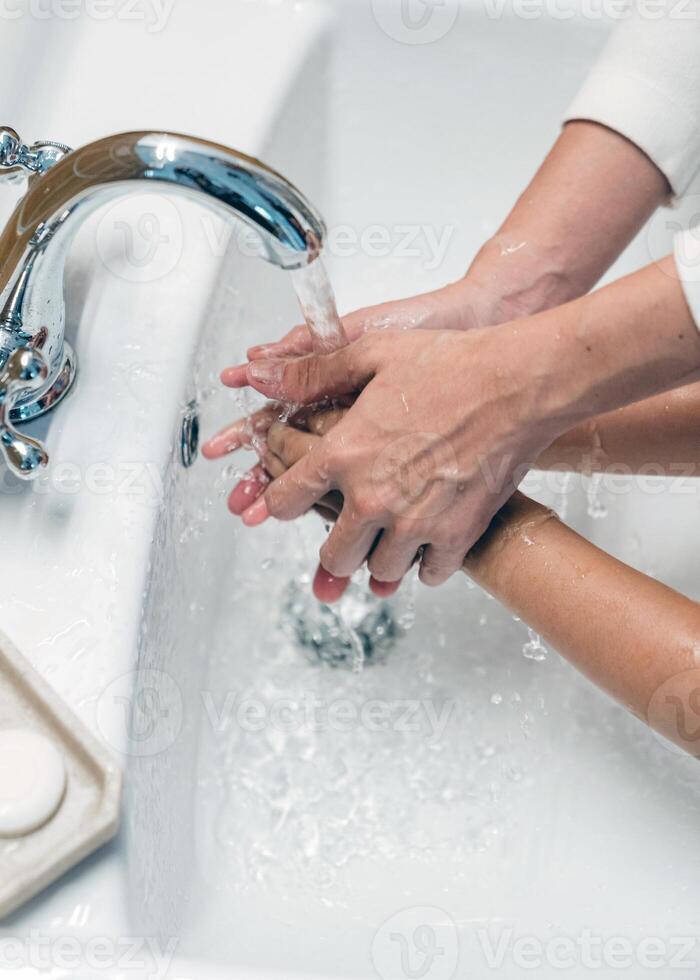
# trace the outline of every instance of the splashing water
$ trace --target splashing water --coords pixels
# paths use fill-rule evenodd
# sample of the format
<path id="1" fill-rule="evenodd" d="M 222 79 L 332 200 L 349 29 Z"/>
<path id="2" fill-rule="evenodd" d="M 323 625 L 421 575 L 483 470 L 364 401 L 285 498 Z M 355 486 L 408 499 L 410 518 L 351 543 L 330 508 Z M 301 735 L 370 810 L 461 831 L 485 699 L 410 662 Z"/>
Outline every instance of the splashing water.
<path id="1" fill-rule="evenodd" d="M 333 606 L 319 604 L 310 593 L 308 585 L 291 580 L 284 589 L 281 625 L 285 633 L 304 649 L 310 661 L 359 672 L 367 664 L 383 661 L 395 645 L 403 631 L 397 622 L 388 603 L 379 600 L 364 586 L 353 582 L 340 601 Z"/>
<path id="2" fill-rule="evenodd" d="M 524 645 L 522 650 L 524 658 L 535 661 L 540 662 L 546 659 L 547 650 L 542 642 L 541 637 L 535 631 L 528 627 L 528 640 Z"/>
<path id="3" fill-rule="evenodd" d="M 608 509 L 601 496 L 603 478 L 603 474 L 599 473 L 593 473 L 587 480 L 586 484 L 587 510 L 588 516 L 595 520 L 604 519 L 608 514 Z"/>
<path id="4" fill-rule="evenodd" d="M 334 611 L 317 603 L 303 605 L 295 595 L 294 583 L 290 583 L 290 596 L 293 600 L 285 607 L 286 628 L 295 635 L 299 644 L 318 659 L 336 666 L 349 667 L 354 673 L 361 673 L 366 663 L 376 662 L 397 635 L 397 629 L 389 603 L 376 603 L 366 587 L 358 592 L 353 585 Z M 325 266 L 319 257 L 307 266 L 292 272 L 293 285 L 312 340 L 312 346 L 315 353 L 327 354 L 346 346 L 348 340 L 338 313 L 335 297 Z"/>

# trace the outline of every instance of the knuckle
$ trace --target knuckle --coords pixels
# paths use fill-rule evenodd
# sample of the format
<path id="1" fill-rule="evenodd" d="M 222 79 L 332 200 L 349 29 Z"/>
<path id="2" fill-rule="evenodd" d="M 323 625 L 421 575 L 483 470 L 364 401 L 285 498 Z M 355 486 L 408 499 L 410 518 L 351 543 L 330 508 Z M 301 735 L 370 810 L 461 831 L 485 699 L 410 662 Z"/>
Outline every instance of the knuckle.
<path id="1" fill-rule="evenodd" d="M 377 353 L 382 350 L 384 344 L 386 339 L 385 335 L 387 331 L 381 330 L 373 330 L 365 331 L 358 339 L 355 343 L 360 351 L 364 354 Z"/>
<path id="2" fill-rule="evenodd" d="M 324 440 L 319 446 L 317 452 L 317 457 L 328 473 L 340 473 L 342 469 L 343 453 L 342 446 L 337 443 L 331 436 L 326 436 Z"/>
<path id="3" fill-rule="evenodd" d="M 420 542 L 418 518 L 413 518 L 404 516 L 395 520 L 393 525 L 394 529 L 394 537 L 400 543 L 416 541 L 416 551 Z"/>
<path id="4" fill-rule="evenodd" d="M 293 385 L 285 384 L 288 391 L 302 398 L 313 397 L 316 391 L 319 373 L 318 369 L 317 358 L 312 355 L 307 355 L 296 358 L 285 367 L 285 383 L 293 378 Z"/>
<path id="5" fill-rule="evenodd" d="M 449 576 L 435 566 L 424 561 L 421 565 L 419 572 L 419 581 L 428 587 L 437 587 L 444 583 Z"/>
<path id="6" fill-rule="evenodd" d="M 454 531 L 448 528 L 438 529 L 436 533 L 432 534 L 430 539 L 439 556 L 436 560 L 444 564 L 450 563 L 457 554 L 465 554 L 470 540 L 470 535 Z"/>
<path id="7" fill-rule="evenodd" d="M 381 511 L 377 497 L 371 490 L 360 488 L 352 493 L 351 498 L 351 516 L 358 522 L 362 524 L 373 523 L 379 519 Z"/>

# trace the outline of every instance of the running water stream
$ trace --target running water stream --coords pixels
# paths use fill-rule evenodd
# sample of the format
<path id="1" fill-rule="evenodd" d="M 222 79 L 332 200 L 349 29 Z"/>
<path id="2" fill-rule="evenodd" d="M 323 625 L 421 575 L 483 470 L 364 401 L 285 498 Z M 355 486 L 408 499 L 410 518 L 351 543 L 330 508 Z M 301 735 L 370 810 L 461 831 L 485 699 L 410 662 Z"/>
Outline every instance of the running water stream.
<path id="1" fill-rule="evenodd" d="M 367 587 L 352 586 L 342 601 L 332 608 L 323 606 L 314 601 L 302 603 L 293 581 L 289 586 L 288 601 L 284 611 L 285 625 L 300 645 L 318 661 L 360 672 L 368 662 L 379 659 L 393 643 L 398 631 L 390 604 L 376 600 Z M 292 272 L 293 285 L 303 314 L 312 338 L 314 352 L 326 354 L 346 346 L 348 340 L 338 313 L 335 296 L 322 259 L 318 258 L 307 266 Z"/>
<path id="2" fill-rule="evenodd" d="M 293 285 L 306 323 L 310 332 L 314 349 L 318 353 L 329 353 L 346 345 L 348 340 L 338 313 L 334 294 L 323 260 L 318 258 L 307 266 L 292 272 Z"/>

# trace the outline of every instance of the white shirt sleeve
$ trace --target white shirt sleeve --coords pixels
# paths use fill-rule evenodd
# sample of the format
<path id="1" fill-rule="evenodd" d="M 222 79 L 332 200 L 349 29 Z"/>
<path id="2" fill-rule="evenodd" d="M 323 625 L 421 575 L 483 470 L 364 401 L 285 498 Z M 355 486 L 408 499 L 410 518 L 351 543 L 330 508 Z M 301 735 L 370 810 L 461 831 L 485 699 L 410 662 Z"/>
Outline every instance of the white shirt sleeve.
<path id="1" fill-rule="evenodd" d="M 700 327 L 700 226 L 679 233 L 674 240 L 674 257 L 679 276 L 687 301 L 696 324 Z"/>
<path id="2" fill-rule="evenodd" d="M 700 0 L 633 0 L 625 18 L 618 24 L 591 73 L 566 114 L 566 121 L 579 119 L 599 122 L 620 133 L 641 148 L 666 176 L 676 197 L 685 194 L 700 174 Z"/>

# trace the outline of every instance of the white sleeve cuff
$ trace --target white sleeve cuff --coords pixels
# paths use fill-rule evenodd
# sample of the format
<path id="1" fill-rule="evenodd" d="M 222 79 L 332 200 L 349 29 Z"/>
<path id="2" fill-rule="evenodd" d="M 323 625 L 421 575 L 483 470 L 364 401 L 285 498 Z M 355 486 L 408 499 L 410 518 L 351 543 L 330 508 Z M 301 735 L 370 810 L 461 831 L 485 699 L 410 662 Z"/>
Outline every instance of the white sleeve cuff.
<path id="1" fill-rule="evenodd" d="M 700 330 L 700 225 L 677 234 L 674 240 L 674 257 L 679 276 L 691 313 Z"/>
<path id="2" fill-rule="evenodd" d="M 663 5 L 663 12 L 655 18 L 649 16 L 640 0 L 635 0 L 626 18 L 614 30 L 598 61 L 566 114 L 566 122 L 577 119 L 598 122 L 620 133 L 644 151 L 666 176 L 676 196 L 684 195 L 700 172 L 700 0 L 686 0 L 684 17 L 679 16 L 679 7 L 671 0 L 656 0 Z"/>

